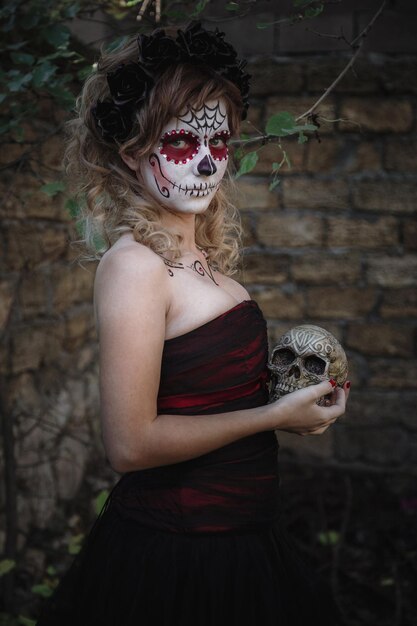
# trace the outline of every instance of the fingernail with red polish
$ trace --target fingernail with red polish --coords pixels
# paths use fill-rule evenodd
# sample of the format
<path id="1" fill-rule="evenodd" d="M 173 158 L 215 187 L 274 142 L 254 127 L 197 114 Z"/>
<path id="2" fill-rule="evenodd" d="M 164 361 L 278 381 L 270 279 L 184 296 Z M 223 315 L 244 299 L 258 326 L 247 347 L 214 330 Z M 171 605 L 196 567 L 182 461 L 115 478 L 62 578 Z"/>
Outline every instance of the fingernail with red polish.
<path id="1" fill-rule="evenodd" d="M 329 380 L 329 381 L 332 386 L 333 387 L 334 387 L 338 384 L 336 382 L 333 378 Z"/>
<path id="2" fill-rule="evenodd" d="M 351 386 L 351 383 L 352 382 L 348 381 L 346 383 L 346 387 L 348 390 Z"/>

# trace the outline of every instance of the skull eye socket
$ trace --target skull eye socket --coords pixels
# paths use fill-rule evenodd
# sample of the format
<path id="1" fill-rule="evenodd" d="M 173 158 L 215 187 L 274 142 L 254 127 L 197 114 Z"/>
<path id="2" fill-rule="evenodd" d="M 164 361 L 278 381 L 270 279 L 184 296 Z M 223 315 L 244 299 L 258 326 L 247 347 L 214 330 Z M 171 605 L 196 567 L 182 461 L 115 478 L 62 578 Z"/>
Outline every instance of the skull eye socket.
<path id="1" fill-rule="evenodd" d="M 319 357 L 313 355 L 306 358 L 304 364 L 305 368 L 309 373 L 319 375 L 323 375 L 325 371 L 326 365 L 325 361 Z"/>
<path id="2" fill-rule="evenodd" d="M 275 352 L 272 361 L 274 365 L 279 366 L 288 366 L 293 362 L 295 358 L 295 354 L 289 349 L 284 348 Z"/>

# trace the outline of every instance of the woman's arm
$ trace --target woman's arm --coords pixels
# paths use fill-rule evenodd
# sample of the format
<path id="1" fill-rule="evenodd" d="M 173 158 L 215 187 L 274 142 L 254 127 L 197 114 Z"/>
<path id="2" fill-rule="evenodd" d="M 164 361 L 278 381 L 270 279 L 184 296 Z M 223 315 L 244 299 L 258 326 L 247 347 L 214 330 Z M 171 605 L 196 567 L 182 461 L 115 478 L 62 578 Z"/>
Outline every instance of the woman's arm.
<path id="1" fill-rule="evenodd" d="M 316 400 L 332 390 L 330 383 L 323 383 L 293 393 L 272 404 L 251 409 L 220 414 L 192 416 L 157 414 L 157 397 L 159 386 L 161 362 L 165 333 L 166 316 L 169 310 L 169 278 L 164 264 L 154 253 L 141 246 L 136 249 L 122 248 L 102 259 L 97 272 L 95 286 L 95 302 L 100 344 L 100 385 L 102 432 L 104 446 L 110 463 L 116 472 L 125 472 L 180 462 L 202 455 L 241 438 L 264 430 L 281 429 L 304 434 L 322 432 L 344 412 L 345 392 L 340 390 L 334 405 L 327 407 L 316 406 Z"/>

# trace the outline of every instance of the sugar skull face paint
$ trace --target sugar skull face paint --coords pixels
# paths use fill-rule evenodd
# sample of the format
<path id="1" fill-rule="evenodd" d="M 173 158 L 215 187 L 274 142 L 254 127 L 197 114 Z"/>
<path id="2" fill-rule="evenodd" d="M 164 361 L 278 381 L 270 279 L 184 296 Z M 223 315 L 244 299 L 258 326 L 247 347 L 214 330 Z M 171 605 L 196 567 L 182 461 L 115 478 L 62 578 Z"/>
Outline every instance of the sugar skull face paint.
<path id="1" fill-rule="evenodd" d="M 192 213 L 200 213 L 205 211 L 219 186 L 226 170 L 228 159 L 228 150 L 227 143 L 230 136 L 225 106 L 222 100 L 206 102 L 200 110 L 189 109 L 182 115 L 170 121 L 164 129 L 160 141 L 148 158 L 141 161 L 141 170 L 146 186 L 155 199 L 174 211 Z"/>

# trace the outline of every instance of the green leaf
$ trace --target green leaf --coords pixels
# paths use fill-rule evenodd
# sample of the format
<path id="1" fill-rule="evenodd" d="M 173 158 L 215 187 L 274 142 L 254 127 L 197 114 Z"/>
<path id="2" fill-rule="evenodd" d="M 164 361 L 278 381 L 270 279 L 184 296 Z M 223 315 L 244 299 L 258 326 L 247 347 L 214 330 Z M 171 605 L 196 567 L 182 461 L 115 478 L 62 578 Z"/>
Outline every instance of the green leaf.
<path id="1" fill-rule="evenodd" d="M 243 158 L 244 154 L 244 149 L 241 145 L 241 147 L 237 148 L 234 153 L 234 157 L 239 161 Z"/>
<path id="2" fill-rule="evenodd" d="M 33 73 L 32 83 L 35 88 L 40 88 L 52 78 L 57 70 L 57 66 L 53 65 L 47 60 L 39 65 L 35 66 Z"/>
<path id="3" fill-rule="evenodd" d="M 337 531 L 331 530 L 327 531 L 318 533 L 318 541 L 323 545 L 328 546 L 332 546 L 336 545 L 339 541 L 340 535 Z"/>
<path id="4" fill-rule="evenodd" d="M 47 567 L 46 571 L 49 576 L 54 576 L 56 573 L 56 568 L 53 566 L 51 565 Z"/>
<path id="5" fill-rule="evenodd" d="M 252 171 L 255 167 L 258 161 L 259 157 L 257 151 L 253 151 L 246 154 L 241 160 L 239 165 L 239 169 L 235 177 L 238 178 L 243 175 Z"/>
<path id="6" fill-rule="evenodd" d="M 312 124 L 304 124 L 302 125 L 297 125 L 293 127 L 294 132 L 305 131 L 315 131 L 319 128 L 316 125 Z"/>
<path id="7" fill-rule="evenodd" d="M 95 510 L 96 514 L 99 516 L 103 508 L 109 494 L 109 490 L 103 489 L 98 495 L 95 499 L 95 504 L 94 502 Z"/>
<path id="8" fill-rule="evenodd" d="M 53 53 L 47 55 L 40 58 L 39 61 L 48 61 L 58 59 L 69 58 L 78 57 L 83 58 L 74 51 L 71 51 L 63 49 L 59 49 L 59 50 Z"/>
<path id="9" fill-rule="evenodd" d="M 73 198 L 68 198 L 65 203 L 65 208 L 69 213 L 72 218 L 78 218 L 79 212 L 79 206 L 77 201 Z"/>
<path id="10" fill-rule="evenodd" d="M 16 563 L 14 560 L 10 559 L 4 559 L 0 561 L 0 577 L 6 574 L 14 568 L 16 567 Z"/>
<path id="11" fill-rule="evenodd" d="M 307 8 L 304 13 L 305 18 L 314 18 L 321 14 L 323 12 L 324 6 L 322 5 L 318 5 L 320 6 Z"/>
<path id="12" fill-rule="evenodd" d="M 11 52 L 10 56 L 13 62 L 17 64 L 32 65 L 35 61 L 35 57 L 32 55 L 27 53 L 19 52 Z"/>
<path id="13" fill-rule="evenodd" d="M 383 586 L 393 586 L 395 583 L 394 579 L 389 577 L 388 577 L 380 580 L 380 585 Z"/>
<path id="14" fill-rule="evenodd" d="M 269 191 L 273 191 L 280 183 L 280 179 L 279 178 L 275 178 L 270 184 L 269 187 Z"/>
<path id="15" fill-rule="evenodd" d="M 62 181 L 57 181 L 43 185 L 40 189 L 42 192 L 51 197 L 53 197 L 58 193 L 64 191 L 65 191 L 66 187 L 65 183 Z"/>
<path id="16" fill-rule="evenodd" d="M 195 8 L 190 17 L 198 17 L 200 14 L 204 9 L 208 1 L 209 0 L 199 0 L 196 5 Z"/>
<path id="17" fill-rule="evenodd" d="M 42 31 L 43 38 L 50 44 L 55 47 L 58 47 L 67 45 L 70 37 L 70 32 L 68 28 L 62 24 L 54 24 L 49 26 Z"/>
<path id="18" fill-rule="evenodd" d="M 298 142 L 299 144 L 303 144 L 307 142 L 308 141 L 308 137 L 301 131 L 299 134 L 298 138 Z"/>
<path id="19" fill-rule="evenodd" d="M 36 594 L 46 598 L 51 596 L 53 592 L 53 590 L 49 585 L 45 584 L 39 584 L 32 586 L 31 591 Z"/>
<path id="20" fill-rule="evenodd" d="M 14 93 L 22 90 L 23 87 L 29 83 L 32 79 L 32 73 L 20 74 L 17 76 L 8 83 L 8 87 L 10 92 Z"/>
<path id="21" fill-rule="evenodd" d="M 226 10 L 231 11 L 237 11 L 239 8 L 239 4 L 236 2 L 228 2 L 225 8 Z"/>
<path id="22" fill-rule="evenodd" d="M 285 111 L 274 115 L 270 117 L 266 125 L 266 133 L 270 135 L 279 136 L 285 136 L 291 133 L 292 130 L 296 124 L 294 116 L 290 113 Z"/>

